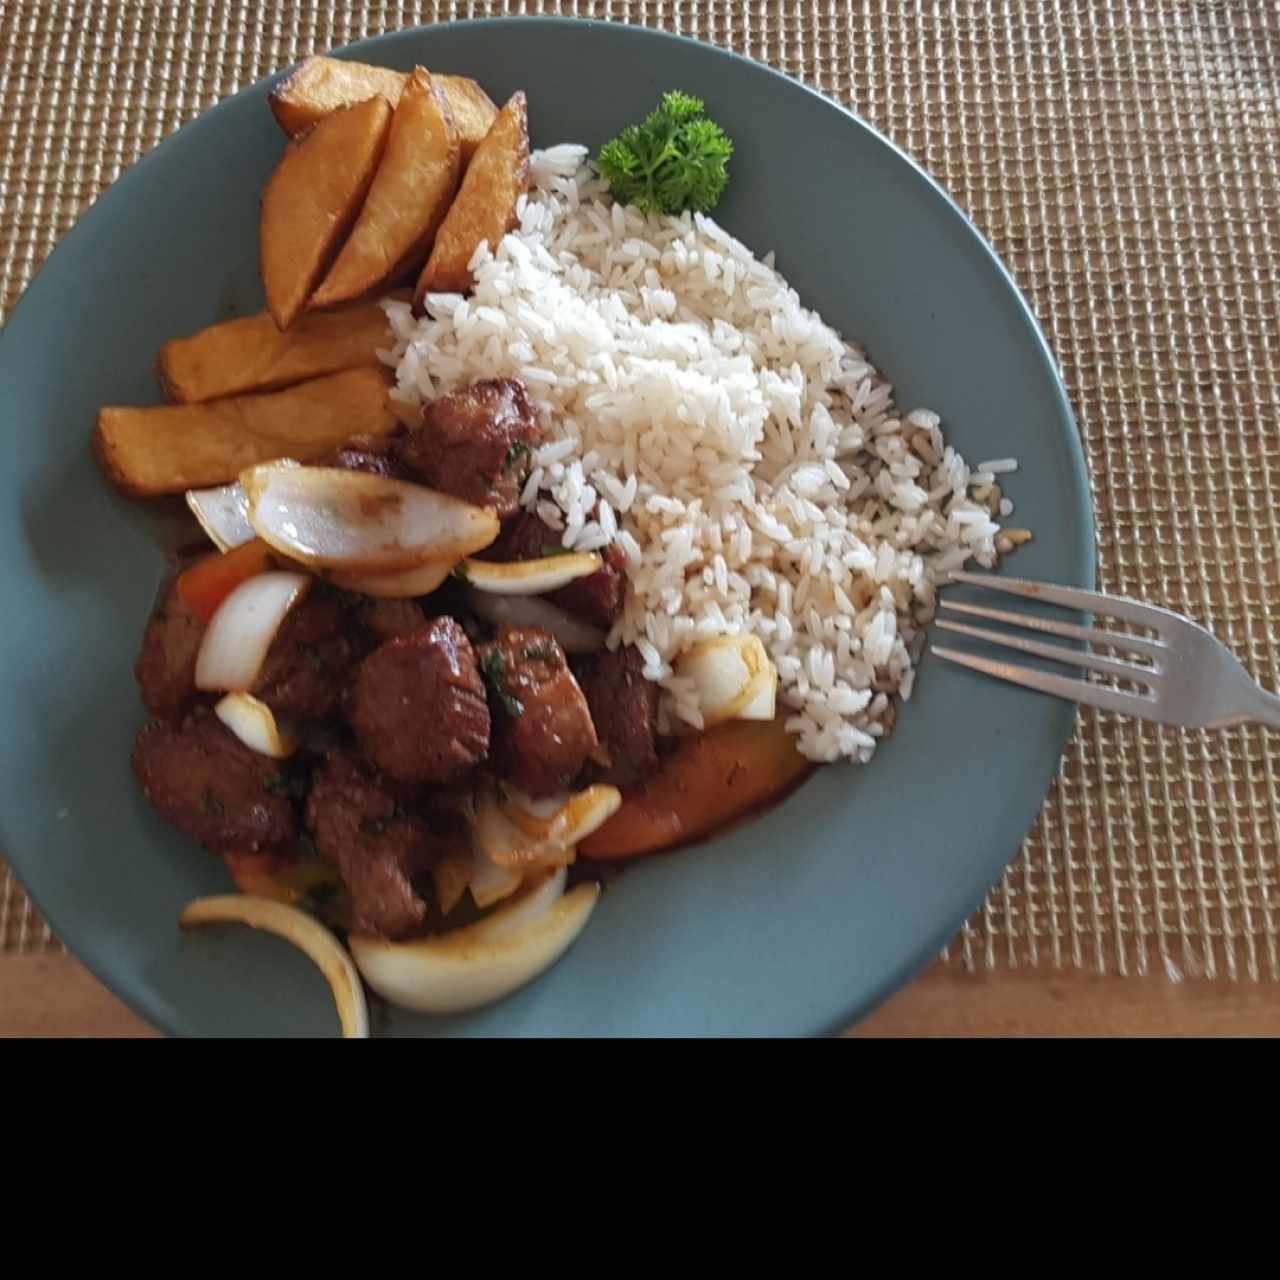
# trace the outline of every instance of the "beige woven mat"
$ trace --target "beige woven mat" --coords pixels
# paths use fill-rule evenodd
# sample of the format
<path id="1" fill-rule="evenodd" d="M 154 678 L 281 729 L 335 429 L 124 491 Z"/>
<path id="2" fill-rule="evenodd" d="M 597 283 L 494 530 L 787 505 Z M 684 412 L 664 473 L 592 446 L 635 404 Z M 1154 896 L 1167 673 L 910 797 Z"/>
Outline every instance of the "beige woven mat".
<path id="1" fill-rule="evenodd" d="M 1016 273 L 1061 361 L 1087 446 L 1099 519 L 1102 587 L 1164 604 L 1208 622 L 1264 682 L 1280 688 L 1280 407 L 1276 277 L 1280 266 L 1280 8 L 1270 0 L 589 0 L 572 3 L 345 3 L 328 0 L 131 3 L 126 0 L 0 0 L 0 298 L 7 312 L 40 262 L 83 209 L 140 154 L 219 98 L 303 54 L 404 25 L 491 13 L 567 12 L 665 27 L 729 46 L 804 79 L 854 108 L 904 146 L 950 189 Z M 1280 739 L 1253 728 L 1205 735 L 1162 731 L 1085 712 L 1039 823 L 999 886 L 948 953 L 955 965 L 1017 964 L 1280 980 Z M 0 951 L 57 946 L 11 878 L 0 871 Z"/>

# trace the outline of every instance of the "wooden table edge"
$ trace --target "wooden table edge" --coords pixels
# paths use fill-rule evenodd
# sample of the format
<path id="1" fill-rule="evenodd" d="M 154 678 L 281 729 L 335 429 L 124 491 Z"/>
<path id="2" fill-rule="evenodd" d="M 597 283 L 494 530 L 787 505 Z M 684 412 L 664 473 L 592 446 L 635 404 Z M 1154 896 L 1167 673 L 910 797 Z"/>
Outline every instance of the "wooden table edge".
<path id="1" fill-rule="evenodd" d="M 852 1038 L 1201 1037 L 1280 1037 L 1280 983 L 1200 979 L 1173 984 L 1162 974 L 1123 977 L 1029 969 L 967 975 L 938 965 L 921 976 L 849 1033 Z M 124 1006 L 73 957 L 55 954 L 0 956 L 0 1038 L 154 1038 L 158 1033 Z"/>

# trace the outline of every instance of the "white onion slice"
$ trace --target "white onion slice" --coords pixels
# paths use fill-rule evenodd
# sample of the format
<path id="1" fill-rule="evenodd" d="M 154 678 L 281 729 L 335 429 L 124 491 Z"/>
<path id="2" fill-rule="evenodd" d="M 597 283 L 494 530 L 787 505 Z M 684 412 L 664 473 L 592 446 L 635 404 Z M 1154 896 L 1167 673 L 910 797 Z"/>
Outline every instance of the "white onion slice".
<path id="1" fill-rule="evenodd" d="M 709 727 L 742 716 L 743 709 L 751 708 L 750 719 L 773 718 L 759 713 L 772 702 L 777 674 L 761 642 L 754 635 L 718 636 L 697 644 L 684 652 L 676 662 L 678 676 L 693 680 L 705 726 Z"/>
<path id="2" fill-rule="evenodd" d="M 472 505 L 423 486 L 389 478 L 337 468 L 282 466 L 271 463 L 248 469 L 239 478 L 249 498 L 249 518 L 257 534 L 277 551 L 305 564 L 340 569 L 346 572 L 392 572 L 415 568 L 429 562 L 460 559 L 490 544 L 499 533 L 499 521 L 492 510 Z"/>
<path id="3" fill-rule="evenodd" d="M 298 747 L 298 736 L 294 728 L 286 722 L 278 722 L 270 707 L 252 695 L 244 692 L 233 692 L 225 695 L 215 706 L 215 714 L 239 739 L 242 743 L 257 753 L 276 759 L 288 758 Z"/>
<path id="4" fill-rule="evenodd" d="M 206 534 L 219 550 L 225 552 L 254 539 L 256 535 L 248 516 L 248 497 L 238 481 L 221 487 L 186 491 L 186 501 L 191 511 Z"/>
<path id="5" fill-rule="evenodd" d="M 740 720 L 771 721 L 776 717 L 776 697 L 778 681 L 778 673 L 776 667 L 770 662 L 767 670 L 759 674 L 755 679 L 752 686 L 754 691 L 737 712 L 736 718 Z"/>
<path id="6" fill-rule="evenodd" d="M 473 855 L 450 849 L 445 852 L 432 863 L 431 872 L 437 904 L 443 914 L 447 915 L 456 907 L 466 893 L 471 880 Z"/>
<path id="7" fill-rule="evenodd" d="M 473 834 L 477 851 L 489 862 L 501 868 L 516 868 L 522 873 L 532 868 L 565 865 L 573 861 L 575 854 L 574 846 L 566 840 L 531 835 L 515 822 L 506 810 L 491 780 L 485 779 L 477 788 Z"/>
<path id="8" fill-rule="evenodd" d="M 302 910 L 275 900 L 245 894 L 230 894 L 200 898 L 189 903 L 178 918 L 182 927 L 223 922 L 240 923 L 275 934 L 293 943 L 317 964 L 332 989 L 341 1023 L 343 1038 L 369 1038 L 369 1025 L 365 995 L 353 960 L 329 930 Z"/>
<path id="9" fill-rule="evenodd" d="M 582 932 L 599 897 L 599 885 L 583 884 L 556 899 L 549 908 L 511 932 L 504 931 L 503 914 L 521 911 L 523 898 L 517 898 L 477 924 L 419 941 L 398 943 L 355 934 L 349 940 L 354 959 L 369 986 L 393 1004 L 425 1013 L 456 1013 L 490 1004 L 522 987 L 557 961 Z"/>
<path id="10" fill-rule="evenodd" d="M 476 922 L 472 929 L 473 935 L 487 942 L 499 941 L 519 932 L 548 912 L 563 894 L 568 874 L 563 866 L 541 873 L 537 873 L 522 884 L 520 893 L 503 908 Z"/>
<path id="11" fill-rule="evenodd" d="M 341 589 L 379 598 L 405 599 L 428 595 L 437 590 L 448 577 L 453 567 L 450 562 L 432 562 L 422 566 L 402 571 L 377 574 L 369 573 L 331 574 L 328 581 Z"/>
<path id="12" fill-rule="evenodd" d="M 575 794 L 560 797 L 557 807 L 548 813 L 546 804 L 533 799 L 509 784 L 504 784 L 503 809 L 510 822 L 539 845 L 554 849 L 565 847 L 572 848 L 592 834 L 618 810 L 622 800 L 621 792 L 614 786 L 603 784 L 593 785 Z"/>
<path id="13" fill-rule="evenodd" d="M 567 653 L 580 655 L 598 652 L 605 645 L 605 632 L 589 625 L 542 599 L 528 596 L 501 596 L 473 590 L 468 592 L 467 605 L 476 615 L 497 626 L 537 626 L 552 635 Z"/>
<path id="14" fill-rule="evenodd" d="M 517 892 L 524 875 L 521 869 L 508 866 L 501 866 L 489 858 L 479 847 L 473 851 L 469 874 L 468 888 L 476 905 L 482 909 L 487 908 Z"/>
<path id="15" fill-rule="evenodd" d="M 304 597 L 313 580 L 303 573 L 268 572 L 249 578 L 234 589 L 218 607 L 203 636 L 196 663 L 195 680 L 197 688 L 208 691 L 247 691 L 252 689 L 273 639 L 289 610 Z"/>
<path id="16" fill-rule="evenodd" d="M 549 556 L 528 561 L 496 562 L 472 559 L 465 560 L 461 567 L 467 582 L 478 591 L 504 595 L 540 595 L 557 590 L 579 578 L 590 576 L 601 569 L 603 561 L 597 552 Z"/>

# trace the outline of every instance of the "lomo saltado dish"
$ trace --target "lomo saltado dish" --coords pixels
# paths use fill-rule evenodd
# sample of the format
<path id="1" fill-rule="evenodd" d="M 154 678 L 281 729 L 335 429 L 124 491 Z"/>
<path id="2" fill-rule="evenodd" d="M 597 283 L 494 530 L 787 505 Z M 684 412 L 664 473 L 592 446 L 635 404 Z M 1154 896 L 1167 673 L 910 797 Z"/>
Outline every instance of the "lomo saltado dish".
<path id="1" fill-rule="evenodd" d="M 602 866 L 699 841 L 778 802 L 814 768 L 868 763 L 907 698 L 938 585 L 970 558 L 987 567 L 1031 535 L 1003 524 L 1013 507 L 1001 486 L 1013 458 L 966 465 L 927 408 L 902 411 L 868 357 L 802 304 L 767 254 L 758 258 L 709 216 L 731 178 L 733 145 L 699 99 L 676 89 L 595 154 L 568 142 L 531 152 L 525 93 L 497 106 L 474 80 L 417 67 L 410 73 L 314 56 L 278 84 L 269 103 L 288 140 L 260 199 L 259 255 L 266 310 L 167 341 L 156 363 L 165 406 L 101 408 L 93 445 L 107 478 L 130 499 L 183 494 L 207 541 L 177 563 L 147 624 L 135 672 L 148 715 L 132 752 L 136 779 L 155 812 L 222 860 L 240 892 L 193 901 L 181 922 L 239 921 L 284 935 L 312 955 L 332 984 L 346 1036 L 368 1035 L 366 986 L 390 1002 L 424 1012 L 458 1012 L 500 999 L 555 963 L 583 929 L 601 892 Z"/>

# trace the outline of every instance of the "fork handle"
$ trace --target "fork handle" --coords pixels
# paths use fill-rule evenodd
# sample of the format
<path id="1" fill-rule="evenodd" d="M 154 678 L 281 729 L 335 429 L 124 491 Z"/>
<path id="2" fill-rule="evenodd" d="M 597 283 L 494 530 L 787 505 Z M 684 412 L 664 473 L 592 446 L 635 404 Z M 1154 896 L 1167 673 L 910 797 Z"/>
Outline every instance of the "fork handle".
<path id="1" fill-rule="evenodd" d="M 1250 712 L 1250 718 L 1256 722 L 1262 723 L 1274 729 L 1280 730 L 1280 697 L 1260 687 L 1256 687 L 1256 693 Z"/>

